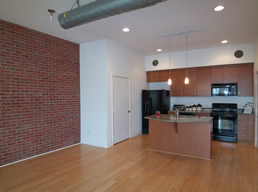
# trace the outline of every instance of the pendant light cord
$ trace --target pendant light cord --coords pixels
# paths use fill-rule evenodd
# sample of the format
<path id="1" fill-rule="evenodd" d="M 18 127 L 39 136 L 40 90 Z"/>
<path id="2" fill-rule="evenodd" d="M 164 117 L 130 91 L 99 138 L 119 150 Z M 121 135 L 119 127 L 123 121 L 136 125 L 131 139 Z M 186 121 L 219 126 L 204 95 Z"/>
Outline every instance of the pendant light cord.
<path id="1" fill-rule="evenodd" d="M 169 37 L 169 78 L 171 78 L 170 71 L 171 55 L 171 37 Z"/>
<path id="2" fill-rule="evenodd" d="M 187 74 L 188 62 L 188 34 L 186 31 L 185 35 L 186 41 L 186 76 L 187 78 Z"/>

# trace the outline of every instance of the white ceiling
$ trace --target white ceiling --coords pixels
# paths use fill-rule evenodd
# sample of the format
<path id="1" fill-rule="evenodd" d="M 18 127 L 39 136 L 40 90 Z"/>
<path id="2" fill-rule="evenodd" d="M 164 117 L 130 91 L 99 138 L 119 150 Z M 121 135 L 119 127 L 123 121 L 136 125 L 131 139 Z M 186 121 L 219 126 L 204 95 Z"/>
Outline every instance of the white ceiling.
<path id="1" fill-rule="evenodd" d="M 220 41 L 224 39 L 230 40 L 227 45 L 253 42 L 258 33 L 258 0 L 169 0 L 154 6 L 119 15 L 97 21 L 66 30 L 61 28 L 57 20 L 57 14 L 61 13 L 70 9 L 76 0 L 0 0 L 0 19 L 1 19 L 58 37 L 78 43 L 82 43 L 105 38 L 110 39 L 136 51 L 144 55 L 157 54 L 156 49 L 161 47 L 166 53 L 168 50 L 168 39 L 156 38 L 158 36 L 166 34 L 195 29 L 204 28 L 205 30 L 198 32 L 189 35 L 189 49 L 193 49 L 223 46 Z M 185 41 L 183 36 L 172 37 L 172 47 L 173 51 L 177 51 L 184 50 L 185 45 Z M 219 1 L 226 7 L 222 12 L 214 12 L 213 9 Z M 53 23 L 49 19 L 49 15 L 47 11 L 50 8 L 57 10 Z M 132 30 L 128 33 L 123 33 L 122 28 L 126 26 Z M 94 0 L 80 0 L 81 4 L 86 4 Z"/>

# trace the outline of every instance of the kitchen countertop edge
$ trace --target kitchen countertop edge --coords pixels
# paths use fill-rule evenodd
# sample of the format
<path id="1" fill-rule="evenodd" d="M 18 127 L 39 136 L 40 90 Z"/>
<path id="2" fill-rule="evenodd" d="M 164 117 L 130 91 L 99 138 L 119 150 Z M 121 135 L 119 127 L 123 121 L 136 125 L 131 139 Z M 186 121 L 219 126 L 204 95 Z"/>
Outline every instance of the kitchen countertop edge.
<path id="1" fill-rule="evenodd" d="M 169 115 L 161 114 L 159 119 L 158 117 L 157 119 L 156 115 L 153 115 L 145 117 L 145 119 L 154 120 L 165 122 L 178 123 L 210 123 L 213 119 L 213 117 L 205 116 L 200 117 L 194 116 L 191 117 L 183 115 L 179 116 L 179 120 L 176 120 L 176 116 L 174 115 Z"/>

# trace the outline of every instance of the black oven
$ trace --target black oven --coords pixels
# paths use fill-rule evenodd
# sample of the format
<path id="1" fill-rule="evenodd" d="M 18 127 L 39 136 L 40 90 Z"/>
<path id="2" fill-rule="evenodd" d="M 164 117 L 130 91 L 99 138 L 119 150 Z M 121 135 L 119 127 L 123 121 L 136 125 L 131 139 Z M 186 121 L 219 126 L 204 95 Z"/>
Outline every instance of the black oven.
<path id="1" fill-rule="evenodd" d="M 226 141 L 233 142 L 237 142 L 237 105 L 235 104 L 215 104 L 215 107 L 213 104 L 213 107 L 211 115 L 213 118 L 213 139 L 216 140 Z"/>
<path id="2" fill-rule="evenodd" d="M 214 96 L 236 96 L 238 95 L 237 84 L 235 83 L 231 84 L 212 84 L 211 91 L 211 95 Z"/>

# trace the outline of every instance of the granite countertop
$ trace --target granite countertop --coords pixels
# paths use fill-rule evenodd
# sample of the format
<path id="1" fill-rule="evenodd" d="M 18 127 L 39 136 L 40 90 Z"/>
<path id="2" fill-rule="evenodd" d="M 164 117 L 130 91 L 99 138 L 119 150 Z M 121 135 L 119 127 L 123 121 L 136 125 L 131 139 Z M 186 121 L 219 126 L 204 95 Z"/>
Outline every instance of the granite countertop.
<path id="1" fill-rule="evenodd" d="M 179 112 L 190 113 L 211 113 L 212 111 L 212 109 L 210 108 L 204 108 L 200 111 L 195 110 L 197 111 L 187 111 L 185 110 Z M 238 109 L 237 112 L 238 115 L 252 115 L 255 113 L 249 114 L 245 114 L 243 113 L 243 109 Z M 172 110 L 170 111 L 168 112 L 175 112 Z"/>
<path id="2" fill-rule="evenodd" d="M 243 109 L 238 109 L 237 112 L 238 115 L 254 115 L 254 112 L 250 114 L 247 114 L 243 113 Z"/>
<path id="3" fill-rule="evenodd" d="M 145 117 L 145 119 L 161 121 L 167 122 L 178 123 L 208 123 L 212 121 L 213 117 L 207 116 L 197 117 L 199 116 L 193 116 L 181 115 L 179 116 L 179 120 L 176 120 L 176 116 L 175 115 L 161 114 L 159 119 L 158 117 L 157 119 L 156 115 L 149 116 Z"/>

